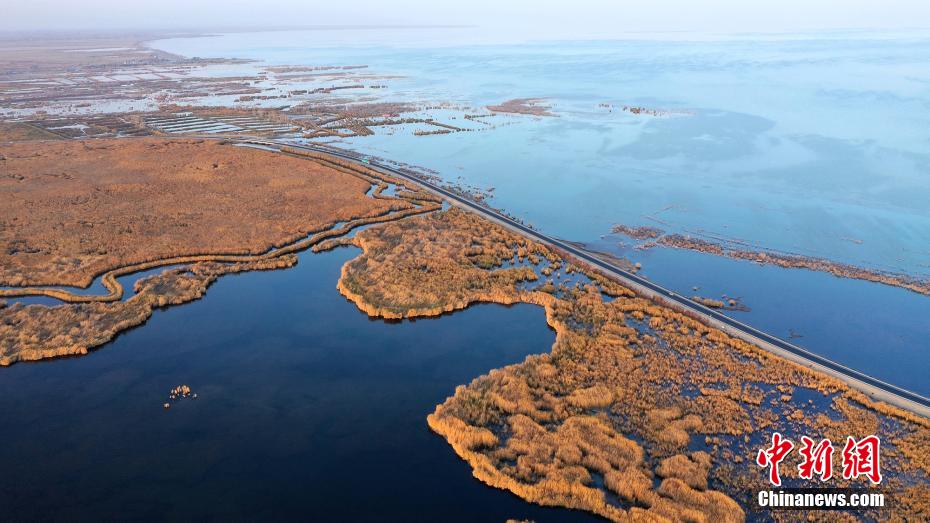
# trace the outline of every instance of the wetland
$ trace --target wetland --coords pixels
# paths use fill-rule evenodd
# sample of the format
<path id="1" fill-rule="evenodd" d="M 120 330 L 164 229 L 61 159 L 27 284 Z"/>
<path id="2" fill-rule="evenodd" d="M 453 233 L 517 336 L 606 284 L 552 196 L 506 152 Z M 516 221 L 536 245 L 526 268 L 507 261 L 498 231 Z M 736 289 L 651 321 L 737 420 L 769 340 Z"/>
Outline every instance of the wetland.
<path id="1" fill-rule="evenodd" d="M 0 188 L 5 204 L 0 211 L 0 408 L 4 415 L 0 506 L 11 519 L 115 520 L 129 512 L 143 519 L 392 519 L 585 521 L 790 519 L 751 512 L 746 493 L 766 486 L 752 459 L 770 430 L 842 439 L 847 435 L 881 434 L 886 485 L 896 493 L 891 513 L 842 513 L 843 517 L 919 519 L 929 511 L 928 420 L 868 398 L 839 381 L 780 359 L 640 295 L 566 255 L 449 205 L 415 185 L 329 155 L 285 147 L 279 153 L 231 145 L 253 136 L 353 150 L 496 208 L 716 308 L 779 335 L 801 338 L 807 348 L 926 395 L 926 299 L 926 221 L 917 202 L 892 195 L 924 190 L 925 147 L 921 141 L 871 139 L 865 125 L 839 131 L 823 124 L 846 109 L 843 93 L 781 90 L 823 101 L 819 115 L 792 119 L 793 101 L 767 92 L 765 107 L 716 90 L 716 82 L 756 81 L 774 66 L 798 69 L 824 49 L 815 42 L 765 44 L 766 59 L 738 43 L 599 42 L 513 46 L 384 47 L 364 41 L 340 48 L 289 45 L 293 32 L 178 38 L 142 44 L 156 35 L 0 48 Z M 921 53 L 925 42 L 857 43 L 868 56 Z M 862 110 L 863 120 L 906 110 L 907 100 L 887 98 Z M 882 67 L 846 56 L 832 71 L 850 78 Z M 839 181 L 858 181 L 847 199 L 823 189 Z M 453 85 L 446 62 L 474 71 Z M 698 88 L 686 94 L 669 87 L 685 81 Z M 810 520 L 830 521 L 837 513 L 813 512 Z M 822 175 L 801 180 L 790 173 L 815 171 Z M 182 387 L 198 397 L 174 401 Z M 861 163 L 842 162 L 853 147 Z M 803 484 L 789 469 L 788 486 Z"/>

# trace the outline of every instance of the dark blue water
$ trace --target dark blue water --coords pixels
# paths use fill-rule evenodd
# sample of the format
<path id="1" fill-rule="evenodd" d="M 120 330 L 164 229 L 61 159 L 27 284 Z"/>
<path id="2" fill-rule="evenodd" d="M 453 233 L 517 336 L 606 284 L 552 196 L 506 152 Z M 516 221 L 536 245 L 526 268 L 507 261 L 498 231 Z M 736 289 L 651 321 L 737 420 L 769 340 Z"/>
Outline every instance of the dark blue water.
<path id="1" fill-rule="evenodd" d="M 592 518 L 580 512 L 538 507 L 478 482 L 445 441 L 428 429 L 425 417 L 456 388 L 495 367 L 522 361 L 527 354 L 548 351 L 555 338 L 540 307 L 481 305 L 439 319 L 390 324 L 369 320 L 334 289 L 341 264 L 359 251 L 345 249 L 331 253 L 304 255 L 295 269 L 223 277 L 198 302 L 157 312 L 148 323 L 87 356 L 0 368 L 0 519 L 7 521 L 38 520 L 119 520 L 502 521 L 508 518 L 528 518 L 540 521 L 587 520 Z M 182 383 L 190 385 L 200 398 L 178 401 L 169 411 L 162 408 L 170 389 Z"/>
<path id="2" fill-rule="evenodd" d="M 183 267 L 190 264 L 173 264 L 140 271 L 118 277 L 117 280 L 123 288 L 122 301 L 128 300 L 135 295 L 135 283 L 140 280 L 153 275 L 159 274 L 167 270 Z M 38 288 L 59 289 L 81 296 L 107 295 L 110 291 L 102 284 L 102 276 L 97 276 L 87 288 L 67 286 L 38 286 Z M 20 303 L 29 304 L 37 304 L 51 306 L 58 306 L 65 303 L 61 300 L 45 296 L 37 295 L 31 296 L 5 298 L 8 304 Z M 16 289 L 16 287 L 1 287 L 5 289 Z"/>
<path id="3" fill-rule="evenodd" d="M 838 277 L 825 273 L 768 266 L 695 252 L 664 248 L 655 248 L 645 251 L 626 251 L 632 260 L 642 262 L 644 275 L 685 296 L 697 295 L 718 299 L 724 295 L 741 298 L 751 312 L 726 311 L 728 315 L 845 365 L 923 395 L 930 396 L 930 383 L 927 379 L 930 368 L 930 303 L 928 297 L 899 288 Z M 861 311 L 868 319 L 848 313 L 850 309 Z"/>

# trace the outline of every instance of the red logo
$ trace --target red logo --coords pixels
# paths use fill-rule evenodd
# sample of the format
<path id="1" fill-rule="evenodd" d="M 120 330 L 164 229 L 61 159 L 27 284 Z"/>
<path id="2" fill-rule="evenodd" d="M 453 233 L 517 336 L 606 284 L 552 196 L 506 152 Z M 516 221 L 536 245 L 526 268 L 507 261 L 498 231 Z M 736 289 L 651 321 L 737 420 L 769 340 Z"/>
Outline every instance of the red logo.
<path id="1" fill-rule="evenodd" d="M 879 484 L 882 480 L 880 465 L 880 437 L 873 435 L 869 435 L 857 441 L 852 436 L 848 437 L 842 452 L 842 475 L 845 480 L 852 480 L 864 475 L 874 484 Z M 806 436 L 802 436 L 799 452 L 803 459 L 798 468 L 800 478 L 811 480 L 816 474 L 822 482 L 833 478 L 833 463 L 834 447 L 830 439 L 823 439 L 815 445 L 815 441 Z M 758 452 L 756 460 L 757 465 L 764 468 L 770 468 L 769 479 L 774 486 L 781 486 L 779 466 L 795 446 L 792 441 L 784 437 L 778 432 L 773 432 L 771 446 Z"/>
<path id="2" fill-rule="evenodd" d="M 880 468 L 880 438 L 873 435 L 860 439 L 857 443 L 850 435 L 842 452 L 843 466 L 843 479 L 854 479 L 864 474 L 873 484 L 879 484 L 882 480 Z"/>
<path id="3" fill-rule="evenodd" d="M 782 485 L 779 473 L 779 465 L 787 455 L 794 447 L 794 445 L 789 439 L 783 439 L 780 433 L 776 432 L 772 436 L 772 445 L 767 449 L 760 450 L 757 456 L 756 463 L 761 467 L 770 467 L 770 481 L 773 485 L 778 486 Z"/>
<path id="4" fill-rule="evenodd" d="M 820 481 L 827 481 L 833 476 L 832 463 L 832 459 L 834 451 L 834 447 L 829 439 L 824 439 L 814 448 L 814 441 L 806 436 L 802 436 L 801 440 L 803 445 L 799 452 L 803 456 L 804 460 L 798 467 L 800 479 L 812 479 L 815 473 L 820 477 Z"/>

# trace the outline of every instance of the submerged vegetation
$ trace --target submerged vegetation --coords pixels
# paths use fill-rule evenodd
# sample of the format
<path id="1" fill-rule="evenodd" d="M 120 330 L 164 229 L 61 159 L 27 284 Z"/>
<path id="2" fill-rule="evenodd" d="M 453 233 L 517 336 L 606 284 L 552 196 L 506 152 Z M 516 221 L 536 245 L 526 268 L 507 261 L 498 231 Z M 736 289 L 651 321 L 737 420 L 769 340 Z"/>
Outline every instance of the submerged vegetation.
<path id="1" fill-rule="evenodd" d="M 896 492 L 896 505 L 881 515 L 917 520 L 930 509 L 926 490 L 930 466 L 922 453 L 930 439 L 930 428 L 926 419 L 871 400 L 842 382 L 777 357 L 650 300 L 550 250 L 456 208 L 364 231 L 349 241 L 361 247 L 365 253 L 344 265 L 338 289 L 372 317 L 409 318 L 463 308 L 474 302 L 532 303 L 544 306 L 548 323 L 559 333 L 550 353 L 528 357 L 524 362 L 493 371 L 460 388 L 428 417 L 430 428 L 445 437 L 483 483 L 508 490 L 532 502 L 587 510 L 612 520 L 740 521 L 751 504 L 744 494 L 765 486 L 765 475 L 751 463 L 767 432 L 809 434 L 841 441 L 848 435 L 878 434 L 896 445 L 882 450 L 887 487 Z M 584 283 L 539 282 L 535 269 L 556 266 L 556 275 L 584 273 Z M 797 480 L 796 464 L 788 460 L 781 468 L 789 483 Z M 810 513 L 814 520 L 830 520 L 838 513 Z M 835 486 L 866 486 L 839 479 Z"/>

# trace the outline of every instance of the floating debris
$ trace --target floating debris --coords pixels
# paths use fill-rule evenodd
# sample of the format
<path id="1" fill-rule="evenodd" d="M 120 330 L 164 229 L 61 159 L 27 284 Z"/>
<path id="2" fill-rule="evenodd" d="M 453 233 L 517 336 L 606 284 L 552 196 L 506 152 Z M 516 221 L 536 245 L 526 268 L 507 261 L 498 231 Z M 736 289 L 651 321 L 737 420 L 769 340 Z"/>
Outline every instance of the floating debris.
<path id="1" fill-rule="evenodd" d="M 189 386 L 183 384 L 171 390 L 171 396 L 182 397 L 186 397 L 191 394 L 191 390 Z"/>
<path id="2" fill-rule="evenodd" d="M 169 402 L 164 403 L 164 408 L 169 409 L 172 401 L 178 401 L 185 398 L 196 399 L 198 395 L 192 392 L 191 388 L 187 385 L 183 384 L 174 388 L 169 391 Z"/>

